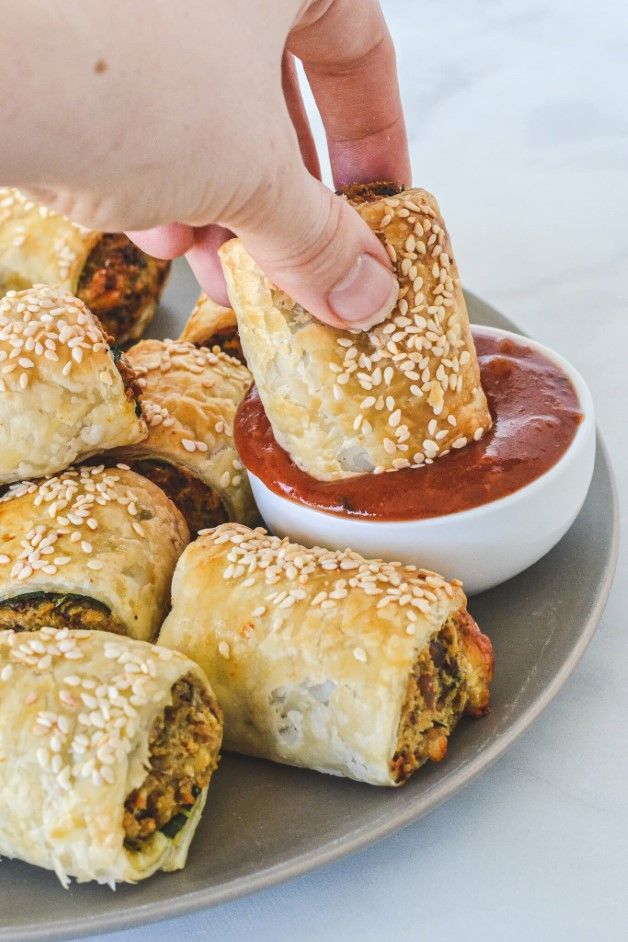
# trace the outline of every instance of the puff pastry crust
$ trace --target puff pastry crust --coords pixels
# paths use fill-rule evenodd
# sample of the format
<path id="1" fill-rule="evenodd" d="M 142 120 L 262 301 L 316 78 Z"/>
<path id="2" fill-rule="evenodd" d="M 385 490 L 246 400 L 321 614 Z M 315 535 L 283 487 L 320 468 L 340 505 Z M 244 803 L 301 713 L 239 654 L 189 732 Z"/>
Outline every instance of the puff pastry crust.
<path id="1" fill-rule="evenodd" d="M 130 637 L 145 640 L 154 638 L 168 610 L 171 579 L 176 562 L 188 541 L 189 533 L 182 515 L 160 489 L 147 480 L 122 467 L 107 469 L 95 466 L 68 470 L 56 477 L 13 485 L 0 500 L 0 602 L 35 593 L 46 593 L 63 596 L 70 594 L 95 600 L 108 608 L 116 622 L 122 625 Z"/>
<path id="2" fill-rule="evenodd" d="M 203 346 L 207 347 L 215 352 L 217 348 L 240 361 L 245 362 L 240 341 L 236 315 L 232 308 L 226 308 L 216 303 L 205 294 L 201 293 L 179 339 L 190 342 L 198 346 Z"/>
<path id="3" fill-rule="evenodd" d="M 153 724 L 172 703 L 172 688 L 183 676 L 190 679 L 213 705 L 216 728 L 213 766 L 217 765 L 221 726 L 220 712 L 206 678 L 196 665 L 177 653 L 137 641 L 97 632 L 45 629 L 32 635 L 18 635 L 10 631 L 0 632 L 0 854 L 53 870 L 66 887 L 73 876 L 80 882 L 93 880 L 99 883 L 136 882 L 158 871 L 182 868 L 207 795 L 207 787 L 200 794 L 184 827 L 172 840 L 159 831 L 140 852 L 126 849 L 123 816 L 125 797 L 145 780 L 149 763 L 149 735 Z"/>
<path id="4" fill-rule="evenodd" d="M 80 300 L 60 289 L 42 285 L 23 291 L 9 291 L 0 302 L 0 484 L 51 474 L 102 450 L 140 441 L 147 433 L 145 422 L 137 413 L 133 390 L 127 387 L 99 323 Z"/>
<path id="5" fill-rule="evenodd" d="M 218 495 L 228 518 L 245 523 L 257 522 L 258 516 L 247 476 L 239 459 L 233 439 L 233 425 L 237 409 L 252 381 L 250 371 L 236 360 L 220 352 L 196 348 L 191 342 L 151 340 L 143 341 L 131 348 L 127 355 L 142 390 L 141 403 L 148 425 L 148 438 L 130 447 L 119 450 L 117 454 L 129 462 L 145 459 L 156 459 L 186 469 Z"/>
<path id="6" fill-rule="evenodd" d="M 90 301 L 97 296 L 102 318 L 116 342 L 123 343 L 139 338 L 152 318 L 171 263 L 150 258 L 139 250 L 123 234 L 109 234 L 89 229 L 29 199 L 15 188 L 0 188 L 0 295 L 9 290 L 22 290 L 38 283 L 56 285 L 68 292 L 82 296 L 83 287 L 81 280 L 86 265 L 103 239 L 115 239 L 116 245 L 114 252 L 122 253 L 126 259 L 118 258 L 116 264 L 106 271 L 101 267 L 97 280 L 103 284 L 87 286 Z M 121 265 L 123 270 L 119 273 L 126 283 L 122 292 L 113 271 Z M 115 311 L 121 305 L 124 310 Z"/>
<path id="7" fill-rule="evenodd" d="M 425 464 L 482 436 L 491 424 L 458 273 L 445 224 L 434 196 L 418 188 L 375 199 L 362 187 L 347 196 L 386 247 L 401 285 L 397 304 L 389 319 L 367 332 L 335 329 L 319 322 L 269 282 L 238 239 L 230 240 L 219 251 L 232 304 L 236 312 L 242 345 L 277 441 L 303 471 L 322 481 Z"/>
<path id="8" fill-rule="evenodd" d="M 487 708 L 492 659 L 490 644 L 465 613 L 465 598 L 459 583 L 449 583 L 436 574 L 395 563 L 367 560 L 351 550 L 334 552 L 318 548 L 311 549 L 234 524 L 225 524 L 198 538 L 180 557 L 173 583 L 173 607 L 162 628 L 158 643 L 185 653 L 203 667 L 221 703 L 225 719 L 225 746 L 238 751 L 380 785 L 398 785 L 427 758 L 443 758 L 448 734 L 464 709 L 479 714 Z M 447 644 L 443 665 L 456 647 L 457 664 L 442 675 L 431 661 L 430 676 L 423 681 L 416 665 L 455 615 L 462 619 L 458 637 Z M 419 708 L 418 688 L 432 684 L 433 701 Z M 440 706 L 433 686 L 451 687 Z"/>

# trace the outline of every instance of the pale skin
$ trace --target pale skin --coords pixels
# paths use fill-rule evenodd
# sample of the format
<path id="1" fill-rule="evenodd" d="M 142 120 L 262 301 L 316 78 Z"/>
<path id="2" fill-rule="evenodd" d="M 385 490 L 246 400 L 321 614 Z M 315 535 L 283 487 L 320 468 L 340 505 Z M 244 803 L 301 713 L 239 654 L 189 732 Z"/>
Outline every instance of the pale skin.
<path id="1" fill-rule="evenodd" d="M 335 326 L 370 327 L 391 312 L 397 288 L 385 249 L 353 209 L 318 180 L 318 159 L 296 83 L 293 57 L 301 59 L 324 123 L 335 186 L 375 180 L 410 183 L 410 167 L 392 43 L 377 0 L 190 0 L 182 6 L 169 0 L 63 0 L 1 0 L 3 28 L 0 34 L 0 96 L 5 130 L 0 149 L 0 182 L 29 190 L 37 199 L 92 228 L 128 232 L 141 248 L 161 257 L 187 256 L 202 286 L 218 303 L 228 303 L 215 250 L 231 231 L 239 236 L 267 276 L 319 318 Z"/>

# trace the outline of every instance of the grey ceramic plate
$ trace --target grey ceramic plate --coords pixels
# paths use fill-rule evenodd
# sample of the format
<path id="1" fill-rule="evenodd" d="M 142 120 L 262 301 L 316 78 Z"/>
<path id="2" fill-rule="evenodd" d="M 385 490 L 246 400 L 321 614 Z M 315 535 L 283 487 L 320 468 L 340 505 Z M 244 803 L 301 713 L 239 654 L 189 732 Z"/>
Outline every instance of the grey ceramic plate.
<path id="1" fill-rule="evenodd" d="M 576 523 L 557 547 L 538 564 L 510 582 L 471 600 L 470 610 L 495 644 L 497 670 L 492 690 L 492 714 L 480 721 L 463 721 L 452 739 L 447 761 L 425 768 L 401 790 L 381 790 L 342 780 L 234 756 L 226 756 L 210 790 L 210 797 L 184 872 L 157 876 L 138 886 L 120 886 L 114 894 L 106 887 L 83 885 L 64 891 L 53 875 L 12 860 L 0 863 L 0 940 L 60 939 L 134 926 L 216 904 L 297 875 L 353 851 L 419 818 L 454 794 L 497 759 L 535 719 L 557 693 L 581 657 L 601 616 L 614 573 L 618 539 L 617 499 L 607 453 L 600 442 L 593 481 L 587 501 Z M 177 266 L 153 331 L 157 336 L 176 335 L 195 298 L 196 288 L 184 265 Z M 513 329 L 512 323 L 473 296 L 468 297 L 473 321 Z"/>

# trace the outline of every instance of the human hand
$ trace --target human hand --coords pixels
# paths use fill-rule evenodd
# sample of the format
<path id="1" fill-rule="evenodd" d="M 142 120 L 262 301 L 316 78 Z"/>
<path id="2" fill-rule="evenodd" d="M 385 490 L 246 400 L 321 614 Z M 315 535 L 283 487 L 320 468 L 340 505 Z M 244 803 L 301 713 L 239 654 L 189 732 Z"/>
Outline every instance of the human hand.
<path id="1" fill-rule="evenodd" d="M 156 0 L 148 6 L 113 0 L 106 8 L 106 28 L 97 29 L 105 8 L 95 0 L 71 0 L 61 8 L 68 24 L 46 32 L 39 21 L 43 51 L 55 61 L 59 34 L 74 52 L 69 67 L 83 83 L 64 83 L 53 68 L 45 75 L 38 102 L 65 90 L 63 112 L 53 121 L 48 107 L 43 123 L 50 133 L 41 150 L 41 166 L 29 155 L 6 181 L 34 189 L 38 199 L 94 228 L 127 231 L 143 249 L 162 258 L 186 254 L 204 289 L 219 302 L 227 302 L 216 250 L 230 230 L 238 235 L 269 278 L 321 319 L 336 326 L 370 327 L 388 314 L 396 298 L 397 284 L 382 244 L 344 199 L 335 196 L 317 180 L 318 163 L 295 77 L 292 54 L 302 61 L 325 126 L 335 185 L 381 179 L 409 182 L 409 163 L 392 44 L 377 0 L 284 0 L 279 4 L 261 0 L 206 0 L 186 5 L 185 17 L 167 0 Z M 60 7 L 49 0 L 50 15 L 60 16 Z"/>

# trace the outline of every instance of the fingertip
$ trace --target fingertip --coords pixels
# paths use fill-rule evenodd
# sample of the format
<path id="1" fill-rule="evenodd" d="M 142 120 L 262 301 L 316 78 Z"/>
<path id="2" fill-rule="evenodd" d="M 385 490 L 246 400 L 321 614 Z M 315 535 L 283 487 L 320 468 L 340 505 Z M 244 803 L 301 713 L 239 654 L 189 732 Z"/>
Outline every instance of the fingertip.
<path id="1" fill-rule="evenodd" d="M 143 251 L 157 258 L 166 259 L 173 259 L 184 255 L 194 245 L 194 230 L 190 226 L 177 222 L 145 230 L 127 231 L 127 236 Z"/>
<path id="2" fill-rule="evenodd" d="M 232 307 L 227 292 L 224 276 L 215 250 L 210 250 L 201 245 L 195 244 L 185 255 L 203 291 L 214 301 L 224 307 Z"/>
<path id="3" fill-rule="evenodd" d="M 398 299 L 399 283 L 389 267 L 382 265 L 378 259 L 364 252 L 349 270 L 333 287 L 327 297 L 327 303 L 337 317 L 341 318 L 347 327 L 368 330 L 390 316 Z"/>
<path id="4" fill-rule="evenodd" d="M 274 207 L 274 214 L 265 218 L 265 227 L 238 233 L 256 262 L 271 280 L 317 319 L 335 328 L 367 330 L 389 316 L 397 299 L 399 288 L 391 260 L 384 245 L 355 208 L 313 178 L 287 175 L 281 199 Z M 269 217 L 274 225 L 267 225 Z"/>

